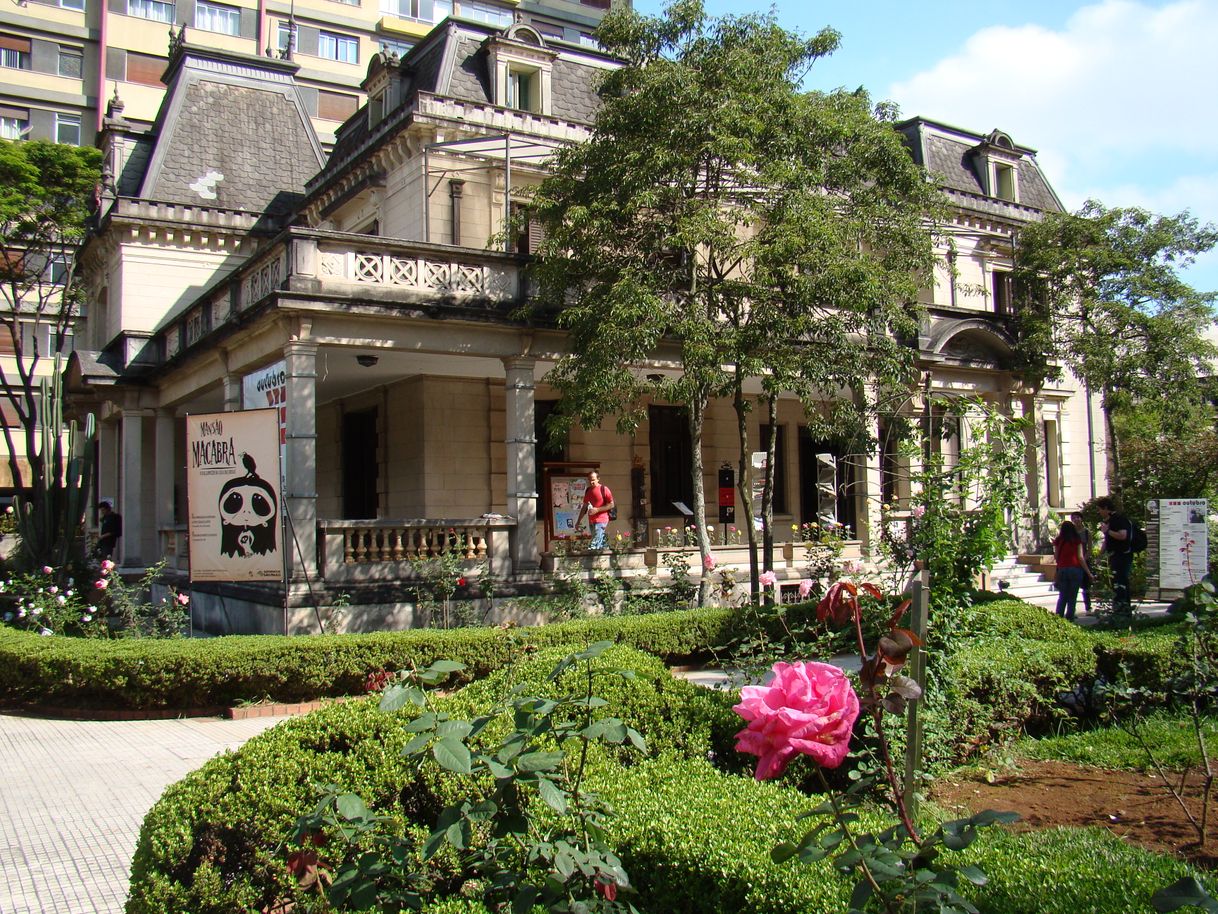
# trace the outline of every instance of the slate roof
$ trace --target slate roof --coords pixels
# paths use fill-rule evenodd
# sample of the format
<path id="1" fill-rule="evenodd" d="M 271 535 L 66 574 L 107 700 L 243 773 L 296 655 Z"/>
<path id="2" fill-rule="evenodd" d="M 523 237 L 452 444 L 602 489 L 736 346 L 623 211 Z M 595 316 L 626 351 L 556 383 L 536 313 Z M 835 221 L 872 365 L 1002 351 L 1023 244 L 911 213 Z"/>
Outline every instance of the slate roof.
<path id="1" fill-rule="evenodd" d="M 973 206 L 997 214 L 1010 206 L 1004 201 L 987 197 L 981 177 L 976 170 L 974 148 L 984 140 L 983 136 L 940 125 L 921 118 L 914 118 L 901 123 L 897 127 L 905 136 L 916 162 L 926 167 L 944 189 L 978 197 L 985 197 L 986 201 L 976 201 Z M 1062 211 L 1062 207 L 1056 195 L 1045 179 L 1035 160 L 1035 151 L 1024 147 L 1015 147 L 1022 156 L 1018 166 L 1018 205 L 1048 212 Z"/>
<path id="2" fill-rule="evenodd" d="M 325 159 L 292 77 L 296 66 L 280 61 L 185 46 L 171 62 L 168 74 L 169 87 L 152 132 L 154 144 L 138 193 L 144 199 L 281 215 L 294 207 L 303 193 L 306 181 L 322 167 Z"/>

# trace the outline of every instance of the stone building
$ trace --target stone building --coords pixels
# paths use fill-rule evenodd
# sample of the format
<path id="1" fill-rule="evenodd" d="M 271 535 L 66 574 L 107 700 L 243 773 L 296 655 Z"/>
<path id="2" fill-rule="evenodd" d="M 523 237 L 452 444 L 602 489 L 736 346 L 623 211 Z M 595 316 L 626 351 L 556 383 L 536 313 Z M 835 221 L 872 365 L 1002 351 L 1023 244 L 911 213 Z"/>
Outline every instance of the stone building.
<path id="1" fill-rule="evenodd" d="M 487 564 L 501 591 L 535 586 L 548 548 L 542 464 L 597 465 L 623 507 L 618 524 L 651 545 L 663 528 L 683 524 L 675 502 L 689 502 L 688 443 L 679 409 L 654 402 L 636 435 L 574 431 L 561 450 L 540 442 L 539 429 L 557 399 L 544 377 L 568 343 L 559 331 L 525 326 L 514 315 L 530 294 L 526 270 L 536 233 L 503 230 L 557 147 L 586 137 L 597 106 L 597 75 L 616 64 L 594 48 L 555 42 L 524 21 L 505 28 L 448 19 L 402 56 L 378 55 L 361 86 L 369 101 L 337 130 L 333 151 L 325 162 L 292 63 L 177 43 L 170 60 L 164 104 L 150 129 L 132 125 L 114 104 L 100 136 L 111 186 L 97 232 L 81 253 L 92 299 L 88 327 L 68 373 L 78 406 L 100 416 L 98 494 L 115 497 L 126 522 L 121 564 L 138 568 L 166 555 L 179 576 L 187 570 L 184 416 L 252 407 L 248 382 L 267 372 L 283 377 L 287 585 L 195 584 L 199 620 L 219 631 L 317 631 L 316 604 L 337 591 L 352 594 L 348 625 L 365 628 L 416 623 L 404 586 L 415 560 L 450 542 Z M 1069 386 L 1032 395 L 1012 383 L 1008 329 L 1010 237 L 1019 224 L 1059 205 L 1029 150 L 997 132 L 984 137 L 919 119 L 901 124 L 915 156 L 942 181 L 955 209 L 941 270 L 924 299 L 928 315 L 919 347 L 935 391 L 974 394 L 1039 422 L 1028 442 L 1028 478 L 1036 509 L 1022 525 L 1033 540 L 1046 508 L 1080 500 L 1090 487 L 1087 454 L 1101 447 L 1088 433 L 1086 399 Z M 885 455 L 844 454 L 809 434 L 795 399 L 779 404 L 777 530 L 831 514 L 856 532 L 865 551 L 882 494 L 901 497 L 899 481 L 885 479 Z M 735 458 L 734 416 L 726 402 L 710 410 L 703 456 L 713 503 L 717 468 Z M 827 490 L 822 471 L 826 453 L 837 456 Z M 643 564 L 642 549 L 614 563 Z M 673 370 L 660 359 L 647 370 Z"/>

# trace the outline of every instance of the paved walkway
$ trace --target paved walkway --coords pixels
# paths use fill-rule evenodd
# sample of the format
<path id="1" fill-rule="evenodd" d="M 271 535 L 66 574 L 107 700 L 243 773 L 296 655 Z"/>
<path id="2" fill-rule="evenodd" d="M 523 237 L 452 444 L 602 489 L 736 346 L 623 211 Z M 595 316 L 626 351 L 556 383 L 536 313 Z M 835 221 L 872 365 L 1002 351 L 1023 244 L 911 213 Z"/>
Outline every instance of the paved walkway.
<path id="1" fill-rule="evenodd" d="M 54 720 L 0 714 L 0 911 L 4 914 L 122 914 L 127 895 L 131 860 L 144 816 L 166 788 L 219 752 L 232 749 L 283 718 L 258 718 L 236 721 L 214 718 L 112 722 Z"/>

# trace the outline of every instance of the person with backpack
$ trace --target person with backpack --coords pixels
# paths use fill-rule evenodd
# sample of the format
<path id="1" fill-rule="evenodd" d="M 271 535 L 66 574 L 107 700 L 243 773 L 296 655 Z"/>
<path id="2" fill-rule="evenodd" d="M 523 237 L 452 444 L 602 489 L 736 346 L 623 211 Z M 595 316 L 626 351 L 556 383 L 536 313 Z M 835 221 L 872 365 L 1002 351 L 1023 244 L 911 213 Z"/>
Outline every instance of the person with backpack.
<path id="1" fill-rule="evenodd" d="M 590 529 L 592 533 L 591 550 L 598 551 L 605 548 L 605 536 L 609 521 L 616 518 L 616 506 L 613 494 L 609 488 L 600 483 L 598 472 L 594 470 L 588 473 L 588 485 L 585 491 L 583 504 L 576 522 L 577 530 L 587 514 Z"/>
<path id="2" fill-rule="evenodd" d="M 1113 591 L 1113 612 L 1119 614 L 1129 614 L 1132 610 L 1130 590 L 1130 575 L 1132 567 L 1135 541 L 1135 529 L 1128 517 L 1118 511 L 1113 498 L 1106 496 L 1098 499 L 1095 504 L 1102 518 L 1100 529 L 1104 537 L 1103 552 L 1107 555 L 1112 577 Z"/>

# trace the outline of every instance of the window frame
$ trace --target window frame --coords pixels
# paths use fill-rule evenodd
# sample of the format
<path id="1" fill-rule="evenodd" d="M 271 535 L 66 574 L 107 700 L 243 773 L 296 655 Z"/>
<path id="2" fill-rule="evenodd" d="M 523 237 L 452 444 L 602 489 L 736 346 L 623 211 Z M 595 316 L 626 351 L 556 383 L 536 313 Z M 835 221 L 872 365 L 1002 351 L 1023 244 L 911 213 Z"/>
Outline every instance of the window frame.
<path id="1" fill-rule="evenodd" d="M 195 27 L 202 31 L 206 31 L 215 34 L 222 34 L 240 38 L 241 31 L 240 20 L 241 9 L 227 4 L 214 2 L 214 0 L 195 0 Z M 223 16 L 231 25 L 231 30 L 211 28 L 206 25 L 201 24 L 201 13 L 205 8 L 211 16 Z"/>
<path id="2" fill-rule="evenodd" d="M 83 78 L 84 65 L 82 49 L 60 45 L 58 50 L 57 69 L 57 75 L 66 78 L 79 79 Z M 71 59 L 77 60 L 78 72 L 74 74 L 63 72 L 63 61 Z"/>
<path id="3" fill-rule="evenodd" d="M 12 116 L 0 115 L 0 138 L 15 141 L 27 139 L 30 128 L 30 121 L 28 113 L 24 119 Z M 15 132 L 17 135 L 11 135 L 7 128 L 11 125 L 20 125 Z"/>
<path id="4" fill-rule="evenodd" d="M 318 57 L 325 59 L 348 64 L 359 64 L 359 41 L 357 37 L 338 32 L 319 30 L 318 35 Z M 352 53 L 351 60 L 344 57 L 341 52 L 344 47 L 351 49 Z M 327 43 L 332 43 L 334 51 L 333 55 L 325 53 Z"/>
<path id="5" fill-rule="evenodd" d="M 514 23 L 514 13 L 510 10 L 488 3 L 479 2 L 475 0 L 469 2 L 461 1 L 459 14 L 462 18 L 499 28 L 508 28 Z"/>
<path id="6" fill-rule="evenodd" d="M 86 4 L 85 0 L 59 0 L 58 5 L 63 8 L 84 12 L 86 8 Z"/>
<path id="7" fill-rule="evenodd" d="M 172 0 L 127 0 L 127 15 L 136 18 L 173 25 L 176 20 L 176 3 Z M 163 11 L 167 7 L 169 16 L 165 19 L 160 16 L 149 15 L 145 14 L 159 10 Z"/>
<path id="8" fill-rule="evenodd" d="M 81 146 L 83 119 L 79 113 L 56 112 L 54 116 L 55 120 L 55 142 L 60 144 Z M 65 127 L 75 126 L 76 136 L 75 142 L 64 140 L 61 135 L 61 129 Z"/>

